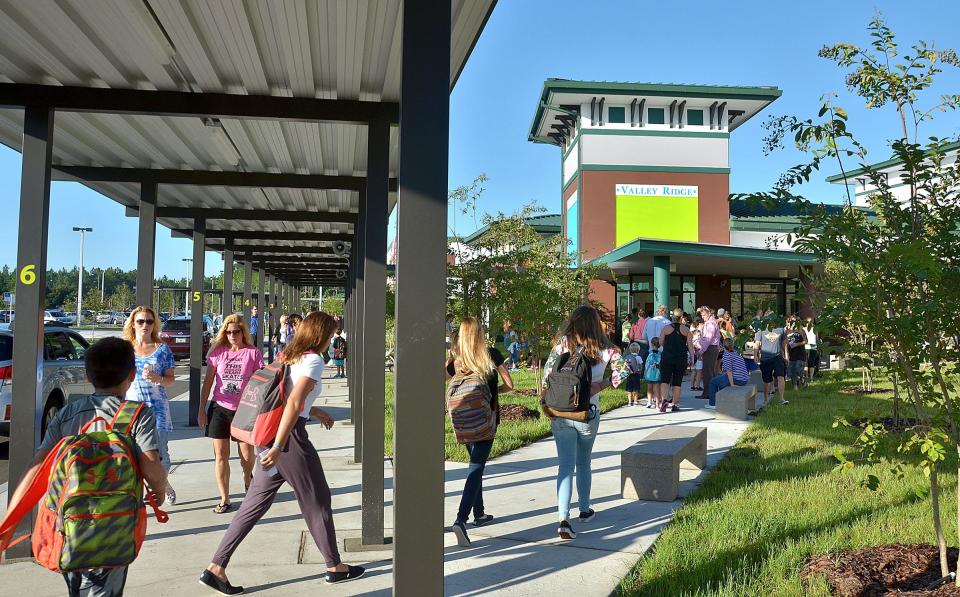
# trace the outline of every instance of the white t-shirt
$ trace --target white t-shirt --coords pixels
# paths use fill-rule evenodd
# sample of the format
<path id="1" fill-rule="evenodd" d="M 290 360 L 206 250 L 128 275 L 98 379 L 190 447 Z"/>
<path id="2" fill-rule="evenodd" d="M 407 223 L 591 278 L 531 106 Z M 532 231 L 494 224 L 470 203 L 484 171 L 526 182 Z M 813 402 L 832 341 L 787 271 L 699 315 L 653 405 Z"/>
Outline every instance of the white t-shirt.
<path id="1" fill-rule="evenodd" d="M 324 367 L 324 361 L 320 355 L 311 353 L 302 355 L 298 363 L 294 364 L 289 367 L 289 374 L 286 381 L 286 390 L 288 397 L 298 381 L 305 376 L 315 380 L 316 384 L 311 392 L 306 396 L 300 416 L 307 419 L 310 418 L 310 410 L 317 397 L 321 394 L 322 388 L 322 374 Z"/>

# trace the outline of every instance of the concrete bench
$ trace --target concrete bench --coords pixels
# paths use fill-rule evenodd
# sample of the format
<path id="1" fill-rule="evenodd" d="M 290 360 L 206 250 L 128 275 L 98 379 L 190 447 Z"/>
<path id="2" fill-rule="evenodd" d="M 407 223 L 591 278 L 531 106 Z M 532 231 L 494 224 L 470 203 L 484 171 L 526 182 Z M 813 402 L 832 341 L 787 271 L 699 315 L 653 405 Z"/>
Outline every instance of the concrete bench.
<path id="1" fill-rule="evenodd" d="M 707 429 L 703 427 L 685 426 L 666 426 L 657 430 L 621 453 L 621 481 L 622 495 L 623 499 L 666 501 L 676 501 L 679 490 L 679 473 L 682 462 L 688 461 L 695 467 L 702 470 L 706 463 L 706 449 Z"/>
<path id="2" fill-rule="evenodd" d="M 748 383 L 742 386 L 729 386 L 719 391 L 716 396 L 716 420 L 732 420 L 743 421 L 748 419 L 748 412 L 756 410 L 756 402 L 757 388 L 752 384 Z"/>

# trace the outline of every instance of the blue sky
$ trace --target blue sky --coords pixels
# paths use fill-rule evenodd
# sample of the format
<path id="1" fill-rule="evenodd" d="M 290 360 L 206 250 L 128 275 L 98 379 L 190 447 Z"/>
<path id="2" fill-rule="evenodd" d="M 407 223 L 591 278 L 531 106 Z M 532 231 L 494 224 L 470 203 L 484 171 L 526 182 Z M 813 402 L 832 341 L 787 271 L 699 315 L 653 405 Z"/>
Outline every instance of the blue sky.
<path id="1" fill-rule="evenodd" d="M 606 0 L 597 2 L 500 0 L 451 98 L 450 188 L 466 184 L 482 172 L 489 177 L 480 207 L 488 212 L 511 211 L 534 199 L 552 212 L 560 211 L 559 148 L 527 142 L 527 133 L 544 80 L 549 77 L 596 80 L 779 86 L 784 95 L 759 116 L 732 133 L 730 147 L 732 193 L 768 189 L 782 170 L 800 160 L 797 154 L 787 150 L 768 157 L 762 154 L 762 122 L 768 113 L 815 117 L 822 94 L 835 92 L 850 114 L 850 126 L 874 153 L 877 162 L 890 157 L 882 150 L 885 140 L 899 135 L 893 108 L 869 111 L 843 87 L 843 72 L 816 55 L 822 45 L 842 41 L 866 45 L 866 25 L 877 9 L 883 13 L 903 48 L 921 38 L 942 47 L 960 48 L 956 25 L 960 20 L 960 3 L 944 0 L 924 2 L 803 2 L 796 11 L 770 7 L 775 3 L 754 1 L 725 5 L 696 1 L 678 5 Z M 53 183 L 48 258 L 50 268 L 73 267 L 77 262 L 79 239 L 72 226 L 91 226 L 96 230 L 86 238 L 85 265 L 135 268 L 137 224 L 116 203 L 76 183 Z M 0 264 L 15 264 L 20 164 L 19 153 L 0 147 Z M 170 238 L 168 230 L 158 230 L 157 275 L 184 276 L 183 258 L 191 255 L 190 240 Z M 802 189 L 810 199 L 839 202 L 843 188 L 818 181 Z M 956 136 L 960 130 L 960 114 L 941 115 L 926 131 L 929 135 Z M 955 71 L 942 74 L 938 91 L 960 91 L 960 75 Z M 219 254 L 207 253 L 207 271 L 214 274 L 223 268 Z M 457 233 L 473 231 L 473 221 L 459 216 Z"/>

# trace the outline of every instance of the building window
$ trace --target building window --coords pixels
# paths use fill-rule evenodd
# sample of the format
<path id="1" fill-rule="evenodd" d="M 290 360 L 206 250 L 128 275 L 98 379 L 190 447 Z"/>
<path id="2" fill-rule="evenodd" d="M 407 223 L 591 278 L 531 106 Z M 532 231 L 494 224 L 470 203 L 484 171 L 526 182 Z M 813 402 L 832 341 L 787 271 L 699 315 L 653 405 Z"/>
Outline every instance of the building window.
<path id="1" fill-rule="evenodd" d="M 663 108 L 649 108 L 648 111 L 648 124 L 665 124 L 665 114 Z"/>
<path id="2" fill-rule="evenodd" d="M 702 126 L 704 121 L 703 116 L 703 110 L 687 110 L 687 124 L 689 125 Z"/>
<path id="3" fill-rule="evenodd" d="M 608 110 L 608 123 L 625 123 L 625 107 L 610 107 Z"/>

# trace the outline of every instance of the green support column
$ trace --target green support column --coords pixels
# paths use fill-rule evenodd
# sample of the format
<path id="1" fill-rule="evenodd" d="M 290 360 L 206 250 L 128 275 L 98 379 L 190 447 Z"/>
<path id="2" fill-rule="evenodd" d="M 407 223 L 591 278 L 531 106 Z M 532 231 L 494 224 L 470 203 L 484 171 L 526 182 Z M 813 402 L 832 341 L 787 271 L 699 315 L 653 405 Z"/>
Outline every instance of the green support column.
<path id="1" fill-rule="evenodd" d="M 653 262 L 654 313 L 661 304 L 670 309 L 670 256 L 655 256 Z"/>

